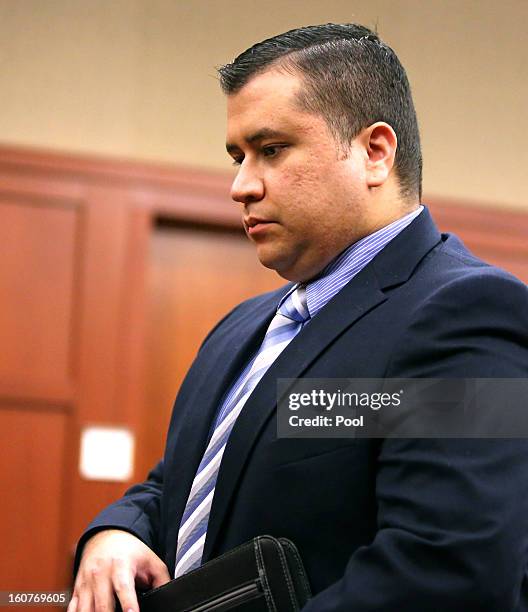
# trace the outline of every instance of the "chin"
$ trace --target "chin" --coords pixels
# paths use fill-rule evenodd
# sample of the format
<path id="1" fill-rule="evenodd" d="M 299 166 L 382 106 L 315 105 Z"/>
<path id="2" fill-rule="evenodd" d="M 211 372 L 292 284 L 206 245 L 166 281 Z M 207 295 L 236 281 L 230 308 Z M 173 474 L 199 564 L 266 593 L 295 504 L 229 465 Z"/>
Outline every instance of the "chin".
<path id="1" fill-rule="evenodd" d="M 291 269 L 287 266 L 286 262 L 278 260 L 276 257 L 267 257 L 261 253 L 257 253 L 260 263 L 265 267 L 274 271 L 285 279 L 290 280 L 289 275 Z"/>
<path id="2" fill-rule="evenodd" d="M 283 278 L 291 282 L 301 282 L 314 276 L 314 273 L 310 273 L 310 271 L 302 270 L 294 263 L 297 263 L 283 257 L 279 257 L 276 253 L 266 252 L 265 249 L 261 249 L 257 248 L 257 255 L 260 262 L 263 266 L 274 271 Z"/>

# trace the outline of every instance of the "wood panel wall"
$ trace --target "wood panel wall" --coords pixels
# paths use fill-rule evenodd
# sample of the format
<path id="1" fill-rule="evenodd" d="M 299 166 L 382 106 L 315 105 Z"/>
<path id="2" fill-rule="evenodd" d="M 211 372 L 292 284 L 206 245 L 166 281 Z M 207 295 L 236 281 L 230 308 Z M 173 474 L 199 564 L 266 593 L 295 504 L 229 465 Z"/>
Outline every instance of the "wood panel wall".
<path id="1" fill-rule="evenodd" d="M 119 496 L 131 484 L 84 480 L 78 470 L 80 431 L 89 424 L 128 425 L 138 438 L 134 479 L 140 478 L 160 452 L 171 399 L 206 329 L 240 299 L 284 283 L 258 264 L 240 229 L 238 208 L 228 199 L 229 176 L 212 172 L 57 154 L 0 146 L 0 415 L 1 481 L 0 536 L 4 550 L 0 558 L 0 590 L 17 589 L 61 590 L 70 587 L 72 551 L 80 532 L 98 510 Z M 428 203 L 441 228 L 458 233 L 476 253 L 528 281 L 528 215 L 432 199 Z M 208 298 L 212 286 L 215 299 Z"/>

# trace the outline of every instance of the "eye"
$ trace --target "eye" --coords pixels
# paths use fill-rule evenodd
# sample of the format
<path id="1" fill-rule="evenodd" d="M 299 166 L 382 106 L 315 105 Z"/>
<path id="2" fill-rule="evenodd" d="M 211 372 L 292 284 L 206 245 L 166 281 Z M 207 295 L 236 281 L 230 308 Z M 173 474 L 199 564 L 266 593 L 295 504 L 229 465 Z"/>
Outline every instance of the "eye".
<path id="1" fill-rule="evenodd" d="M 263 147 L 262 149 L 262 153 L 264 157 L 272 158 L 277 156 L 280 151 L 285 148 L 286 148 L 287 145 L 282 144 L 280 145 L 268 145 Z"/>
<path id="2" fill-rule="evenodd" d="M 233 166 L 240 166 L 244 158 L 242 157 L 234 157 L 232 163 Z"/>

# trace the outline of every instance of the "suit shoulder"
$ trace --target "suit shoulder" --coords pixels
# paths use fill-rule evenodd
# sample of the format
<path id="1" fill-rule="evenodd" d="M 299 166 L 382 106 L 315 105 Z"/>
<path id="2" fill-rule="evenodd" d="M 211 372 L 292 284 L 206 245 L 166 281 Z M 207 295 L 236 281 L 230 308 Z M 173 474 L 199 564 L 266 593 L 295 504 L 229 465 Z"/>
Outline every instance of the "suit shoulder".
<path id="1" fill-rule="evenodd" d="M 469 251 L 458 237 L 451 234 L 443 235 L 443 241 L 436 253 L 437 259 L 432 259 L 431 263 L 439 273 L 439 288 L 446 285 L 454 289 L 463 289 L 470 285 L 475 289 L 479 288 L 486 292 L 499 290 L 512 291 L 519 296 L 525 296 L 528 300 L 528 286 L 514 275 L 499 267 L 484 261 Z"/>
<path id="2" fill-rule="evenodd" d="M 409 306 L 397 345 L 398 349 L 392 359 L 390 372 L 405 372 L 410 377 L 510 377 L 525 376 L 528 356 L 528 287 L 513 275 L 474 256 L 457 240 L 458 244 L 448 239 L 415 275 L 406 297 L 414 295 L 414 301 L 409 300 Z"/>

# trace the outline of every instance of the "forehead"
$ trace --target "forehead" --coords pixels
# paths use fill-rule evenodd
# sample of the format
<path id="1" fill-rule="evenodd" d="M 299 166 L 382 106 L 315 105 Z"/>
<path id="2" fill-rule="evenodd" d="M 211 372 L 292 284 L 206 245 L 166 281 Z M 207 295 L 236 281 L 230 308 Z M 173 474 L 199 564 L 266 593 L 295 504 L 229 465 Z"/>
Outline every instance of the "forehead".
<path id="1" fill-rule="evenodd" d="M 277 130 L 298 129 L 314 120 L 314 115 L 302 110 L 296 102 L 296 96 L 302 86 L 302 82 L 299 77 L 273 68 L 254 77 L 236 93 L 227 96 L 227 138 L 228 142 L 244 138 L 249 131 L 254 132 L 260 130 Z"/>

